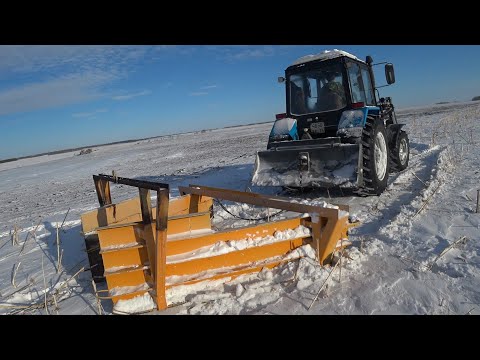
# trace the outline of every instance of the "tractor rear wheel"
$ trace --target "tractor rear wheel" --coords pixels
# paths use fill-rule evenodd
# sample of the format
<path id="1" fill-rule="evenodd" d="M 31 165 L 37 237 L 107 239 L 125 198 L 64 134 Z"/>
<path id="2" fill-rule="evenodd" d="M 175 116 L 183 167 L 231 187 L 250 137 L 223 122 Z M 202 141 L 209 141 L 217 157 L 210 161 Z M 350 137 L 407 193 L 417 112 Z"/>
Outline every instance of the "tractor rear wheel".
<path id="1" fill-rule="evenodd" d="M 364 185 L 363 190 L 369 194 L 376 195 L 380 195 L 385 189 L 387 185 L 390 161 L 390 151 L 388 150 L 386 130 L 385 126 L 381 120 L 373 116 L 367 116 L 365 127 L 362 132 L 363 162 L 363 175 Z"/>
<path id="2" fill-rule="evenodd" d="M 397 172 L 405 170 L 408 167 L 410 149 L 409 144 L 409 140 L 407 135 L 405 131 L 400 131 L 398 138 L 394 147 L 392 151 L 391 158 L 391 172 Z"/>

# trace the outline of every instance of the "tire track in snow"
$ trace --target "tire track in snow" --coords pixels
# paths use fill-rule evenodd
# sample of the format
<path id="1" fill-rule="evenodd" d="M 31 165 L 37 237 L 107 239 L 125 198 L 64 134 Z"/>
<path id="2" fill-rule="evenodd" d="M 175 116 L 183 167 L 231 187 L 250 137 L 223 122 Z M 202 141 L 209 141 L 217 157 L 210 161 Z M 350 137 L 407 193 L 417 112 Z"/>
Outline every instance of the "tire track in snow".
<path id="1" fill-rule="evenodd" d="M 352 230 L 351 234 L 356 237 L 385 234 L 385 231 L 390 232 L 396 232 L 404 226 L 408 226 L 411 218 L 422 205 L 420 199 L 429 195 L 438 185 L 436 179 L 438 171 L 438 162 L 441 157 L 446 151 L 445 147 L 436 146 L 426 150 L 412 158 L 407 169 L 392 176 L 389 180 L 389 184 L 385 192 L 380 195 L 374 203 L 369 206 L 360 206 L 360 208 L 355 210 L 363 214 L 359 216 L 363 224 Z M 391 242 L 391 237 L 379 236 L 384 241 Z M 393 239 L 397 240 L 402 236 L 398 235 Z M 424 182 L 428 185 L 425 189 Z"/>

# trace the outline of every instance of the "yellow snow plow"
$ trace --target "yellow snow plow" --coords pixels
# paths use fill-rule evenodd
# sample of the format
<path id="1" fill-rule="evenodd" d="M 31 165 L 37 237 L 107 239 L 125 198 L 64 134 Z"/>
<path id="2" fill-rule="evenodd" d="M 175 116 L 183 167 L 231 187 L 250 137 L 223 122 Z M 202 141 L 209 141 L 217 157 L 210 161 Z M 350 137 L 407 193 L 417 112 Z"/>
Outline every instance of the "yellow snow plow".
<path id="1" fill-rule="evenodd" d="M 132 179 L 100 174 L 93 176 L 100 207 L 81 216 L 82 226 L 93 277 L 98 282 L 105 279 L 108 289 L 97 292 L 100 299 L 111 299 L 114 304 L 149 295 L 156 309 L 161 310 L 168 308 L 166 292 L 173 287 L 192 284 L 203 281 L 221 279 L 226 282 L 240 275 L 259 271 L 302 257 L 302 246 L 311 246 L 315 249 L 318 260 L 322 265 L 329 263 L 336 248 L 348 244 L 348 229 L 351 225 L 348 221 L 348 206 L 329 208 L 296 203 L 287 198 L 195 185 L 179 187 L 180 197 L 169 199 L 169 184 Z M 212 226 L 213 208 L 213 199 L 222 200 L 284 210 L 294 215 L 285 219 L 260 223 L 255 225 L 217 230 Z M 110 190 L 110 182 L 139 188 L 139 197 L 113 204 Z M 156 192 L 156 206 L 151 207 L 151 192 Z"/>

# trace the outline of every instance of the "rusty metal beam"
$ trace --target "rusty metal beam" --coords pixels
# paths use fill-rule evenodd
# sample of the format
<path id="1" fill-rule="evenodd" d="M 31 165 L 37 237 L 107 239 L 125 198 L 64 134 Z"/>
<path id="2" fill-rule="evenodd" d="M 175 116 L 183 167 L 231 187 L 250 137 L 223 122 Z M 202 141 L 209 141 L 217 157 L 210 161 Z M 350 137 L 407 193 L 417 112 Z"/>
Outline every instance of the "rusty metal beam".
<path id="1" fill-rule="evenodd" d="M 187 194 L 204 195 L 209 197 L 254 205 L 267 207 L 301 213 L 315 213 L 323 217 L 338 218 L 339 210 L 335 209 L 296 203 L 292 203 L 289 198 L 270 195 L 266 195 L 232 190 L 195 185 L 191 185 L 188 187 L 179 186 L 179 190 L 180 194 Z"/>
<path id="2" fill-rule="evenodd" d="M 151 205 L 150 190 L 143 188 L 139 188 L 139 192 L 141 209 L 142 216 L 143 230 L 143 234 L 147 247 L 149 263 L 151 267 L 151 272 L 155 267 L 155 232 Z"/>
<path id="3" fill-rule="evenodd" d="M 165 290 L 166 266 L 166 251 L 167 233 L 168 219 L 169 197 L 169 189 L 162 189 L 157 192 L 157 205 L 156 228 L 156 253 L 155 276 L 154 274 L 155 282 L 155 288 L 157 307 L 160 311 L 167 308 Z"/>
<path id="4" fill-rule="evenodd" d="M 93 175 L 94 181 L 98 179 L 119 184 L 121 184 L 152 190 L 157 190 L 160 188 L 169 189 L 169 185 L 164 183 L 133 179 L 120 177 L 115 177 L 111 175 L 100 174 L 98 175 Z"/>
<path id="5" fill-rule="evenodd" d="M 140 203 L 142 219 L 143 224 L 146 225 L 152 223 L 153 219 L 151 203 L 151 199 L 150 190 L 142 188 L 139 188 Z"/>
<path id="6" fill-rule="evenodd" d="M 112 202 L 109 182 L 104 179 L 100 178 L 96 178 L 94 177 L 95 188 L 100 206 L 101 207 L 112 204 Z"/>

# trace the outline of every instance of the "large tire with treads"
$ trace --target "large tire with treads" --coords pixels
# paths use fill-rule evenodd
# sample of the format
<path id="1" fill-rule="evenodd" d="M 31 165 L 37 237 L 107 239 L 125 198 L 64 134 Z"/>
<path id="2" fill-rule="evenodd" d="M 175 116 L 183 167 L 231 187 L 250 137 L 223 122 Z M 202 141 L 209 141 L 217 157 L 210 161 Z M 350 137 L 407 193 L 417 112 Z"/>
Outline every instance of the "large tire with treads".
<path id="1" fill-rule="evenodd" d="M 390 152 L 388 148 L 386 127 L 380 119 L 368 114 L 365 126 L 362 132 L 362 137 L 363 157 L 362 161 L 363 165 L 363 176 L 364 184 L 362 190 L 365 193 L 371 195 L 379 195 L 385 190 L 387 186 L 390 163 Z"/>
<path id="2" fill-rule="evenodd" d="M 408 137 L 405 131 L 400 131 L 397 138 L 392 150 L 391 157 L 391 163 L 390 172 L 399 172 L 405 170 L 408 166 L 410 150 Z"/>

